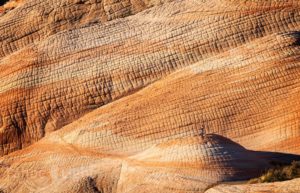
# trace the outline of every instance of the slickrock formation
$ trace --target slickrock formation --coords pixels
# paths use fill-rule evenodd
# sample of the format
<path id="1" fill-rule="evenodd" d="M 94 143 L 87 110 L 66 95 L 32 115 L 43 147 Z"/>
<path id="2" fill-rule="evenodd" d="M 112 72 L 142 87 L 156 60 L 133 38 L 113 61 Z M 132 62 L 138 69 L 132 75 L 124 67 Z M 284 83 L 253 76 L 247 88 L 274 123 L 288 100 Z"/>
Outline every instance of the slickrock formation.
<path id="1" fill-rule="evenodd" d="M 25 0 L 8 9 L 2 8 L 0 19 L 0 156 L 0 191 L 7 192 L 103 192 L 107 193 L 136 192 L 169 192 L 176 193 L 203 192 L 217 182 L 244 179 L 257 175 L 270 159 L 259 156 L 258 151 L 300 154 L 300 46 L 300 2 L 296 0 L 212 0 L 208 1 L 188 0 L 165 1 L 153 0 Z M 207 137 L 207 141 L 200 139 L 199 128 L 204 124 L 207 133 L 216 133 Z M 253 188 L 266 189 L 274 185 L 253 185 Z M 284 184 L 291 186 L 299 181 L 295 180 Z M 242 192 L 252 185 L 241 185 Z M 273 183 L 280 190 L 282 183 Z M 218 191 L 218 186 L 207 191 Z M 222 185 L 226 191 L 231 185 Z"/>
<path id="2" fill-rule="evenodd" d="M 108 1 L 102 1 L 97 3 L 93 1 L 63 1 L 59 0 L 52 2 L 42 0 L 38 1 L 32 0 L 0 17 L 0 56 L 1 82 L 0 87 L 1 107 L 0 112 L 1 122 L 0 126 L 2 131 L 0 141 L 1 146 L 0 154 L 5 154 L 28 145 L 44 136 L 49 131 L 58 129 L 77 118 L 84 113 L 109 102 L 124 95 L 137 87 L 142 87 L 142 83 L 132 88 L 134 83 L 131 76 L 121 77 L 133 70 L 133 66 L 124 66 L 124 70 L 117 67 L 117 63 L 120 59 L 116 52 L 113 57 L 109 57 L 116 48 L 124 45 L 122 36 L 126 31 L 122 31 L 127 22 L 112 22 L 106 25 L 100 23 L 120 17 L 124 17 L 139 10 L 139 5 L 144 3 L 138 2 L 134 6 L 128 5 L 129 1 L 120 2 Z M 76 31 L 69 30 L 71 28 L 81 28 Z M 149 7 L 153 4 L 148 1 Z M 131 45 L 137 44 L 129 41 Z M 131 38 L 124 37 L 127 41 Z M 64 34 L 58 32 L 64 30 Z M 99 23 L 93 26 L 92 23 Z M 145 83 L 150 82 L 145 79 Z M 151 74 L 149 71 L 144 73 Z M 115 37 L 111 36 L 116 33 Z"/>
<path id="3" fill-rule="evenodd" d="M 71 9 L 74 5 L 80 14 L 98 4 L 89 1 L 85 4 L 71 1 L 52 2 L 48 1 L 28 1 L 23 6 L 17 7 L 0 18 L 1 47 L 0 54 L 2 58 L 0 62 L 1 132 L 0 142 L 1 146 L 1 154 L 6 154 L 31 144 L 50 132 L 61 128 L 89 111 L 133 93 L 179 69 L 185 69 L 194 63 L 198 62 L 197 72 L 203 72 L 199 78 L 212 71 L 223 75 L 222 81 L 208 77 L 214 82 L 196 82 L 191 78 L 194 88 L 188 84 L 187 90 L 177 88 L 174 84 L 172 93 L 194 95 L 203 99 L 196 102 L 197 98 L 178 100 L 166 103 L 158 111 L 178 106 L 172 114 L 185 117 L 181 122 L 172 123 L 172 119 L 177 120 L 175 115 L 161 121 L 157 120 L 155 128 L 167 130 L 177 128 L 182 132 L 195 133 L 194 123 L 209 122 L 211 130 L 234 139 L 250 148 L 296 152 L 298 148 L 294 142 L 299 139 L 299 126 L 298 91 L 297 34 L 299 8 L 296 0 L 287 3 L 275 2 L 247 2 L 243 4 L 235 2 L 216 0 L 204 3 L 186 0 L 156 6 L 133 16 L 108 22 L 94 21 L 95 15 L 85 18 L 86 14 L 78 21 L 77 12 Z M 268 140 L 258 140 L 265 134 L 257 135 L 262 132 L 273 134 Z M 159 117 L 160 113 L 154 113 L 150 106 L 144 110 L 154 115 L 151 119 Z M 189 108 L 189 113 L 180 112 L 183 108 Z M 141 124 L 139 117 L 130 117 Z M 82 11 L 79 6 L 88 6 Z M 16 28 L 21 29 L 20 33 L 16 33 Z M 90 22 L 100 22 L 93 25 Z M 236 73 L 236 77 L 230 77 Z"/>
<path id="4" fill-rule="evenodd" d="M 171 140 L 154 146 L 132 156 L 129 155 L 103 154 L 88 148 L 83 148 L 67 143 L 64 139 L 57 136 L 55 138 L 47 137 L 39 142 L 23 150 L 20 155 L 18 151 L 5 157 L 1 160 L 0 181 L 0 186 L 4 192 L 50 192 L 93 192 L 96 190 L 103 192 L 116 192 L 118 193 L 129 192 L 202 192 L 208 187 L 220 181 L 241 180 L 255 176 L 261 171 L 268 166 L 267 160 L 258 157 L 256 152 L 252 152 L 245 149 L 239 145 L 223 137 L 216 135 L 207 135 L 204 139 L 200 137 L 190 137 Z M 22 183 L 14 183 L 17 181 L 22 181 Z"/>
<path id="5" fill-rule="evenodd" d="M 217 135 L 209 135 L 204 138 L 198 137 L 190 137 L 171 140 L 148 149 L 141 153 L 128 158 L 127 162 L 123 164 L 118 185 L 118 192 L 123 193 L 159 192 L 163 193 L 174 192 L 174 190 L 183 190 L 193 192 L 199 192 L 203 191 L 210 185 L 221 181 L 242 180 L 251 176 L 256 176 L 268 165 L 266 161 L 256 156 L 254 152 L 250 152 L 237 144 L 227 139 Z"/>

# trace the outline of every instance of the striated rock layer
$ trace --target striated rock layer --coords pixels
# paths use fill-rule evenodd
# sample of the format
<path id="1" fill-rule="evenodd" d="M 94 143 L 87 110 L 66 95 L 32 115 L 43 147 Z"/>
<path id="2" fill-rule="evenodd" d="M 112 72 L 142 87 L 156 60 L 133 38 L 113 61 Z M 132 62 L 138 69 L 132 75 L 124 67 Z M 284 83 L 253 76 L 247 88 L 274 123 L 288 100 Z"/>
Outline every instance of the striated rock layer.
<path id="1" fill-rule="evenodd" d="M 92 15 L 85 20 L 85 9 L 81 10 L 80 6 L 96 6 L 97 4 L 89 1 L 77 4 L 72 1 L 62 1 L 58 3 L 47 1 L 29 1 L 0 17 L 0 58 L 0 95 L 1 99 L 0 110 L 1 127 L 0 142 L 1 146 L 0 153 L 4 155 L 33 143 L 52 131 L 59 129 L 90 111 L 135 92 L 178 70 L 183 70 L 196 63 L 199 75 L 187 79 L 194 83 L 180 88 L 173 84 L 169 101 L 159 108 L 155 101 L 164 94 L 160 92 L 153 93 L 154 98 L 140 97 L 139 110 L 148 111 L 155 125 L 144 124 L 142 131 L 151 132 L 156 129 L 173 130 L 175 137 L 177 128 L 188 135 L 195 132 L 198 123 L 206 122 L 210 130 L 229 137 L 251 148 L 294 152 L 298 149 L 294 142 L 299 138 L 298 79 L 298 62 L 297 64 L 299 11 L 298 1 L 280 2 L 272 1 L 240 2 L 215 0 L 203 3 L 189 0 L 168 3 L 148 9 L 135 15 L 106 22 L 96 21 L 93 25 L 89 19 L 100 18 Z M 115 119 L 117 126 L 127 132 L 130 128 L 135 129 L 140 126 L 130 126 L 132 119 L 142 124 L 139 112 Z M 150 100 L 156 105 L 145 108 L 140 104 Z M 272 132 L 272 137 L 266 140 L 259 140 L 264 134 Z M 169 111 L 170 116 L 164 113 L 165 119 L 160 118 L 162 111 Z M 76 16 L 76 12 L 83 14 L 80 21 Z M 178 99 L 180 94 L 184 101 L 171 99 L 172 96 Z M 256 144 L 251 145 L 248 139 L 258 139 L 252 141 Z M 71 11 L 74 5 L 77 12 Z M 148 118 L 144 116 L 144 121 L 149 122 Z M 179 116 L 183 118 L 175 122 Z M 53 11 L 48 13 L 42 10 Z"/>
<path id="2" fill-rule="evenodd" d="M 223 137 L 216 135 L 209 135 L 204 138 L 198 137 L 186 137 L 168 141 L 155 146 L 148 149 L 143 152 L 128 158 L 123 164 L 118 183 L 118 192 L 159 192 L 163 193 L 172 192 L 182 189 L 188 191 L 197 192 L 204 191 L 210 185 L 221 181 L 242 180 L 258 175 L 260 171 L 268 166 L 266 160 L 261 159 L 253 152 L 248 151 L 237 144 Z"/>
<path id="3" fill-rule="evenodd" d="M 257 175 L 268 166 L 268 160 L 261 157 L 258 153 L 249 151 L 237 144 L 226 138 L 214 134 L 203 137 L 187 137 L 169 141 L 154 146 L 144 151 L 134 155 L 130 155 L 104 154 L 88 148 L 84 148 L 68 143 L 63 138 L 57 137 L 48 137 L 20 152 L 16 152 L 2 158 L 1 162 L 0 177 L 0 188 L 4 192 L 95 192 L 93 191 L 122 193 L 129 192 L 159 192 L 163 193 L 172 192 L 202 192 L 210 186 L 218 182 L 234 180 L 243 180 Z M 22 183 L 14 183 L 17 181 L 22 181 Z"/>
<path id="4" fill-rule="evenodd" d="M 222 181 L 243 180 L 258 175 L 274 158 L 272 152 L 300 154 L 300 78 L 300 46 L 300 2 L 291 0 L 284 1 L 276 0 L 215 0 L 207 1 L 185 0 L 172 1 L 140 0 L 129 1 L 125 0 L 112 1 L 108 0 L 28 0 L 17 3 L 11 8 L 2 8 L 0 19 L 0 153 L 0 191 L 5 192 L 98 192 L 112 193 L 135 192 L 187 193 L 192 192 L 219 191 L 218 186 L 209 188 Z M 258 192 L 281 184 L 254 185 Z M 202 138 L 199 129 L 203 124 L 208 135 Z M 296 180 L 282 183 L 293 187 Z M 250 185 L 241 186 L 241 192 L 245 192 Z"/>

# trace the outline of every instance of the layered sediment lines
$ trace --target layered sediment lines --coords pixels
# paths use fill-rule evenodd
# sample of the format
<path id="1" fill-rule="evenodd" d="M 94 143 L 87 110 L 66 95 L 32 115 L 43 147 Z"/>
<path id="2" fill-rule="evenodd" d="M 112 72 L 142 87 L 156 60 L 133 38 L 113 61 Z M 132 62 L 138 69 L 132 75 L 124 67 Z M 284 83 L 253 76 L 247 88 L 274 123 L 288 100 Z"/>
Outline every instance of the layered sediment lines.
<path id="1" fill-rule="evenodd" d="M 187 67 L 180 70 L 127 97 L 123 98 L 96 110 L 67 126 L 61 131 L 52 135 L 53 139 L 60 136 L 69 143 L 103 152 L 128 153 L 135 153 L 158 143 L 181 137 L 198 135 L 200 127 L 205 123 L 207 132 L 222 134 L 250 149 L 257 150 L 299 153 L 298 143 L 299 97 L 299 65 L 298 58 L 299 48 L 295 43 L 297 39 L 297 34 L 284 34 L 278 35 L 274 34 L 254 41 L 245 45 Z"/>
<path id="2" fill-rule="evenodd" d="M 23 1 L 13 9 L 5 11 L 0 17 L 0 153 L 0 190 L 4 192 L 50 192 L 103 192 L 107 193 L 136 192 L 186 193 L 191 192 L 218 191 L 217 187 L 209 188 L 220 181 L 247 179 L 254 176 L 270 161 L 256 152 L 247 150 L 300 154 L 299 144 L 300 134 L 300 64 L 299 55 L 300 31 L 299 1 L 246 1 L 224 0 L 200 1 L 189 0 L 169 1 L 55 1 Z M 203 125 L 209 135 L 202 139 L 199 128 Z M 258 189 L 267 185 L 256 185 Z M 294 184 L 298 180 L 285 183 Z M 240 187 L 247 189 L 247 185 Z"/>
<path id="3" fill-rule="evenodd" d="M 29 28 L 44 25 L 53 29 L 43 17 L 33 13 L 19 16 L 23 10 L 34 11 L 36 7 L 46 9 L 50 1 L 45 1 L 35 6 L 40 1 L 28 1 L 22 6 L 16 8 L 0 18 L 2 56 L 0 63 L 0 77 L 1 151 L 3 155 L 29 145 L 38 140 L 49 132 L 56 130 L 73 121 L 87 112 L 134 92 L 164 77 L 173 72 L 205 59 L 224 53 L 230 54 L 229 50 L 258 41 L 273 34 L 279 34 L 296 31 L 299 23 L 299 11 L 297 3 L 292 1 L 288 3 L 268 3 L 259 1 L 252 3 L 239 4 L 229 1 L 212 1 L 204 3 L 189 0 L 165 3 L 132 16 L 107 22 L 84 26 L 76 25 L 71 29 L 64 28 L 61 32 L 45 36 L 27 32 L 25 37 L 31 41 L 19 39 L 20 43 L 12 38 L 19 36 L 13 29 L 18 28 L 22 29 L 17 21 L 27 19 L 28 22 L 21 21 Z M 260 59 L 250 58 L 248 62 L 259 62 Z M 248 49 L 254 54 L 257 48 L 253 47 Z M 66 18 L 61 20 L 73 26 Z M 270 56 L 270 60 L 280 56 Z M 212 110 L 216 105 L 210 104 Z M 221 122 L 225 119 L 216 118 Z M 35 19 L 40 22 L 35 25 Z M 20 33 L 28 31 L 24 29 Z M 259 107 L 251 107 L 259 110 Z M 57 5 L 53 2 L 51 6 Z"/>
<path id="4" fill-rule="evenodd" d="M 267 162 L 257 156 L 255 152 L 251 152 L 245 149 L 241 146 L 223 137 L 216 135 L 208 135 L 204 137 L 186 137 L 168 141 L 152 147 L 140 153 L 130 157 L 123 163 L 118 184 L 118 192 L 122 193 L 159 192 L 163 193 L 174 192 L 174 190 L 183 190 L 193 192 L 200 192 L 205 190 L 209 186 L 221 181 L 243 180 L 253 176 L 257 176 L 262 170 L 268 166 Z"/>
<path id="5" fill-rule="evenodd" d="M 97 0 L 52 0 L 48 1 L 38 0 L 10 0 L 2 7 L 3 13 L 0 18 L 1 22 L 0 31 L 1 35 L 0 48 L 0 57 L 6 56 L 27 46 L 45 39 L 50 36 L 59 32 L 89 26 L 95 23 L 104 23 L 119 18 L 123 18 L 137 13 L 147 8 L 160 3 L 162 3 L 166 0 L 157 1 L 153 0 L 133 0 L 135 1 L 123 0 L 116 1 L 110 0 L 105 0 L 101 1 Z"/>
<path id="6" fill-rule="evenodd" d="M 262 158 L 255 152 L 249 151 L 228 139 L 218 135 L 211 134 L 204 137 L 199 136 L 182 138 L 168 141 L 154 146 L 134 155 L 122 155 L 101 153 L 87 148 L 82 148 L 67 142 L 60 138 L 52 139 L 51 137 L 47 137 L 35 144 L 19 152 L 16 152 L 2 158 L 0 170 L 0 190 L 4 192 L 107 192 L 123 193 L 128 192 L 134 193 L 149 192 L 165 193 L 170 192 L 202 192 L 209 187 L 217 182 L 235 180 L 241 180 L 255 176 L 262 171 L 268 166 L 268 160 Z M 23 181 L 17 184 L 16 181 Z"/>

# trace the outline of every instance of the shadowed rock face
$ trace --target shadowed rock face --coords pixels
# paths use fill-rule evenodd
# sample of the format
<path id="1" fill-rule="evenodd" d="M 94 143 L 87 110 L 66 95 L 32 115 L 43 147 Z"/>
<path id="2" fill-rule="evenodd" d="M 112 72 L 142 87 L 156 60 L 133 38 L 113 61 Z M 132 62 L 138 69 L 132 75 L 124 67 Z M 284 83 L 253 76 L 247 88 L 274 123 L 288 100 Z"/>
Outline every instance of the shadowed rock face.
<path id="1" fill-rule="evenodd" d="M 148 149 L 143 152 L 130 157 L 123 163 L 118 186 L 118 192 L 122 193 L 129 192 L 159 192 L 163 193 L 172 192 L 176 189 L 178 190 L 183 189 L 187 191 L 197 192 L 204 191 L 210 185 L 222 181 L 243 180 L 259 174 L 262 170 L 268 166 L 266 160 L 260 159 L 255 152 L 251 152 L 245 149 L 241 146 L 223 137 L 216 135 L 208 135 L 203 138 L 199 137 L 186 137 L 168 141 L 164 143 L 159 144 Z"/>
<path id="2" fill-rule="evenodd" d="M 119 193 L 132 192 L 177 192 L 187 191 L 202 192 L 211 185 L 221 181 L 240 180 L 258 175 L 264 169 L 268 166 L 267 159 L 260 158 L 256 152 L 249 151 L 228 139 L 217 135 L 212 134 L 204 137 L 184 137 L 158 144 L 139 153 L 134 155 L 128 155 L 104 154 L 87 148 L 83 148 L 67 143 L 61 138 L 52 139 L 51 137 L 47 137 L 35 144 L 19 152 L 16 152 L 2 158 L 1 163 L 0 186 L 4 192 L 50 192 L 88 192 L 93 192 L 94 188 L 102 192 L 115 192 Z M 22 183 L 13 183 L 17 180 L 22 180 Z"/>
<path id="3" fill-rule="evenodd" d="M 5 10 L 0 17 L 0 156 L 0 189 L 6 192 L 50 192 L 88 192 L 202 192 L 216 182 L 250 178 L 266 166 L 268 159 L 247 150 L 278 152 L 300 154 L 299 144 L 300 134 L 300 62 L 299 58 L 300 26 L 300 5 L 298 1 L 274 1 L 256 0 L 252 1 L 222 0 L 201 1 L 191 0 L 168 1 L 142 0 L 127 1 L 67 0 L 30 0 L 17 3 L 14 8 Z M 199 127 L 206 124 L 206 133 L 216 133 L 204 140 L 199 135 Z"/>

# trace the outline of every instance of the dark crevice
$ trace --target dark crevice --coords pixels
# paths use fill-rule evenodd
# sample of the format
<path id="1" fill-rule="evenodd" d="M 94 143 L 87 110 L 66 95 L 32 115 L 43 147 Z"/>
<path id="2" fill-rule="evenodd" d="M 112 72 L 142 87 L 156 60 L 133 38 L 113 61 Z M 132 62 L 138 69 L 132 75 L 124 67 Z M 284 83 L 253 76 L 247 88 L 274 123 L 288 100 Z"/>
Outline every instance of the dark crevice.
<path id="1" fill-rule="evenodd" d="M 102 193 L 102 191 L 98 189 L 98 188 L 95 181 L 92 177 L 88 177 L 87 180 L 87 182 L 92 191 L 92 192 L 97 193 Z"/>
<path id="2" fill-rule="evenodd" d="M 300 31 L 292 31 L 290 32 L 285 33 L 282 35 L 286 35 L 285 36 L 294 38 L 294 41 L 292 45 L 295 46 L 300 46 Z"/>
<path id="3" fill-rule="evenodd" d="M 10 0 L 0 0 L 0 6 L 2 6 L 7 2 Z"/>

